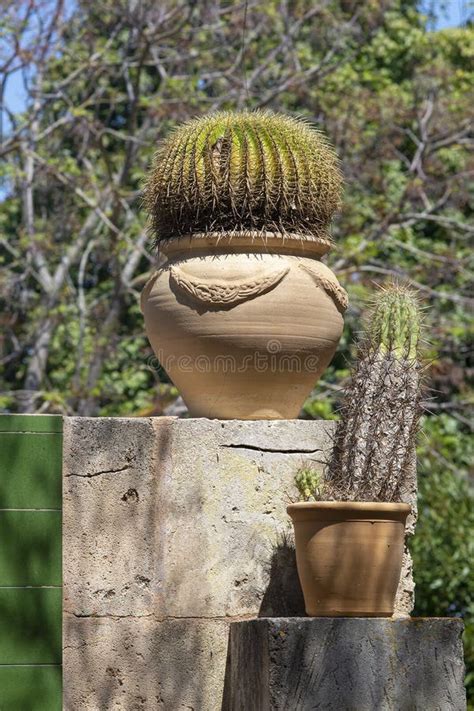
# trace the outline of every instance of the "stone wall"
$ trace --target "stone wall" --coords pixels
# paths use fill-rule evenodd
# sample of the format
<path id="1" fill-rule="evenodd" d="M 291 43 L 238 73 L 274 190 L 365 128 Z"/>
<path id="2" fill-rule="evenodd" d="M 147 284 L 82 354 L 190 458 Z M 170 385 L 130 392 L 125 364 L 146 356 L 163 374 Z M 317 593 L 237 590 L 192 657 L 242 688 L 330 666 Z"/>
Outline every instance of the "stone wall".
<path id="1" fill-rule="evenodd" d="M 166 418 L 64 418 L 64 547 L 64 707 L 65 711 L 115 709 L 194 709 L 198 711 L 220 711 L 224 684 L 229 622 L 261 616 L 304 615 L 303 599 L 297 578 L 290 520 L 285 507 L 296 494 L 292 483 L 297 468 L 307 461 L 323 469 L 333 423 L 318 421 L 227 421 Z M 407 615 L 412 607 L 412 578 L 407 558 L 399 590 L 396 614 Z M 406 498 L 413 505 L 416 487 L 415 470 L 407 473 Z"/>

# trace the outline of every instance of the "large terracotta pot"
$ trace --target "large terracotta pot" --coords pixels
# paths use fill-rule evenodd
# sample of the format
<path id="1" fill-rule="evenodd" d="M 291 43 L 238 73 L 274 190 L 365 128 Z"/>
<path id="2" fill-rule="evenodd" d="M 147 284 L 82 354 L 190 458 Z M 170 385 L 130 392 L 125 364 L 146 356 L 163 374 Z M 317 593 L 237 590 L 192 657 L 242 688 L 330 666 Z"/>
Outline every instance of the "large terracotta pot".
<path id="1" fill-rule="evenodd" d="M 395 596 L 401 573 L 406 519 L 410 511 L 410 505 L 401 503 L 350 502 L 294 503 L 286 508 L 294 523 L 296 548 L 297 568 L 304 595 L 306 612 L 309 616 L 387 617 L 393 614 Z"/>
<path id="2" fill-rule="evenodd" d="M 162 250 L 168 261 L 151 276 L 143 291 L 141 302 L 148 337 L 158 359 L 180 391 L 192 415 L 228 419 L 264 419 L 297 417 L 303 402 L 332 358 L 343 329 L 343 313 L 347 305 L 347 297 L 333 273 L 318 258 L 330 248 L 327 242 L 305 238 L 236 234 L 208 234 L 170 240 Z"/>

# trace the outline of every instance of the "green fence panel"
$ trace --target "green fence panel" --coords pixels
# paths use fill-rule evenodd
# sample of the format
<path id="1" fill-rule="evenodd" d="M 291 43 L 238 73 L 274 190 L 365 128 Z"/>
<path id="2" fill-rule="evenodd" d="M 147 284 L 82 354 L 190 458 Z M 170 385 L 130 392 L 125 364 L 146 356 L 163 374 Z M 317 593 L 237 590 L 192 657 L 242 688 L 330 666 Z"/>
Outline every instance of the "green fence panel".
<path id="1" fill-rule="evenodd" d="M 0 588 L 0 664 L 61 664 L 61 616 L 62 594 L 61 588 Z"/>
<path id="2" fill-rule="evenodd" d="M 61 551 L 61 539 L 62 517 L 61 511 L 52 510 L 40 511 L 0 511 L 0 586 L 62 586 Z"/>
<path id="3" fill-rule="evenodd" d="M 62 457 L 62 434 L 34 433 L 28 432 L 22 433 L 0 432 L 0 509 L 33 509 L 46 508 L 61 509 L 61 485 Z"/>
<path id="4" fill-rule="evenodd" d="M 61 684 L 61 666 L 46 666 L 36 665 L 34 666 L 0 666 L 0 711 L 62 711 Z"/>
<path id="5" fill-rule="evenodd" d="M 59 711 L 62 707 L 62 544 L 62 417 L 47 415 L 0 415 L 0 711 Z"/>
<path id="6" fill-rule="evenodd" d="M 51 434 L 53 433 L 62 435 L 63 429 L 62 416 L 54 415 L 0 415 L 0 432 L 29 433 L 44 433 Z"/>

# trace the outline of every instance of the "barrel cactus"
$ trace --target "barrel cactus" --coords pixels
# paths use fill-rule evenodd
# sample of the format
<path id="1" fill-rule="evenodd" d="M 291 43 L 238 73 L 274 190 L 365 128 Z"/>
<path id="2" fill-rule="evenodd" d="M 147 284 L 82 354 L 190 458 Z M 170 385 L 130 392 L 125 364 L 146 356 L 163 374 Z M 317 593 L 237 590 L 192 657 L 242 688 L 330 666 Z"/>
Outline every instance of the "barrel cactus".
<path id="1" fill-rule="evenodd" d="M 184 235 L 206 232 L 258 231 L 309 235 L 328 242 L 328 225 L 340 202 L 342 181 L 336 154 L 322 133 L 304 121 L 268 112 L 222 112 L 195 119 L 179 127 L 164 141 L 156 154 L 145 188 L 145 205 L 149 213 L 151 226 L 157 242 Z"/>
<path id="2" fill-rule="evenodd" d="M 332 455 L 328 465 L 327 482 L 332 498 L 349 500 L 400 501 L 403 475 L 413 458 L 420 414 L 421 370 L 421 312 L 416 294 L 405 286 L 391 285 L 378 293 L 368 317 L 367 326 L 360 343 L 357 361 L 343 400 L 340 420 L 337 425 Z"/>

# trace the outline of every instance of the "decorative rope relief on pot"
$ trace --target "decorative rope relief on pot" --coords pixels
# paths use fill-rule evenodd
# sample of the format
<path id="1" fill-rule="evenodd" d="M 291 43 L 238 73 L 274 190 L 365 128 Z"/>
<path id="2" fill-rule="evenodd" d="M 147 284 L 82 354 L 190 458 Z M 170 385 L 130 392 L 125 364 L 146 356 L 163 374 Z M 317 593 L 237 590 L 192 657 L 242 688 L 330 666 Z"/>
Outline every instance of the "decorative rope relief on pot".
<path id="1" fill-rule="evenodd" d="M 340 311 L 345 312 L 349 304 L 348 295 L 345 289 L 340 285 L 335 276 L 331 278 L 327 275 L 322 274 L 316 269 L 306 264 L 300 263 L 299 266 L 311 276 L 316 285 L 322 288 L 333 300 Z"/>
<path id="2" fill-rule="evenodd" d="M 213 306 L 228 305 L 234 305 L 257 296 L 272 289 L 283 280 L 291 267 L 287 262 L 275 269 L 263 271 L 252 278 L 242 279 L 238 281 L 198 278 L 188 273 L 181 267 L 174 265 L 170 267 L 170 285 L 179 290 L 195 301 L 204 304 Z"/>

